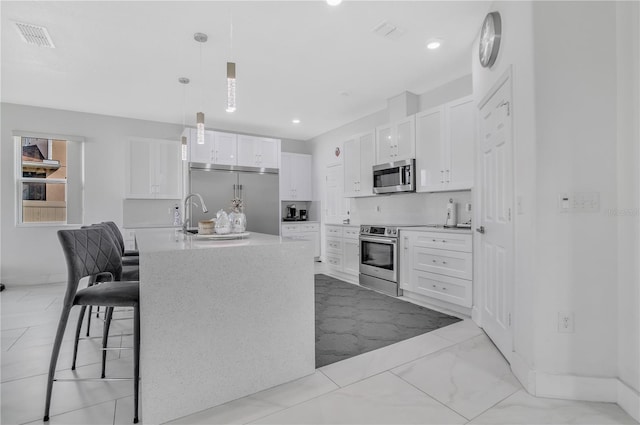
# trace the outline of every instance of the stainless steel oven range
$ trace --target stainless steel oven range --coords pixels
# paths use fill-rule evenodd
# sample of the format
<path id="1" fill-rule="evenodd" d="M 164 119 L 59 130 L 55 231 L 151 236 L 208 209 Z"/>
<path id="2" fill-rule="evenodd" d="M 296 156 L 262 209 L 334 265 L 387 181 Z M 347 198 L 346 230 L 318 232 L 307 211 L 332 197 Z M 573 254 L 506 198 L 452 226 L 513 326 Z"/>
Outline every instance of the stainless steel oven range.
<path id="1" fill-rule="evenodd" d="M 402 291 L 399 286 L 398 248 L 399 234 L 398 226 L 372 225 L 361 225 L 359 238 L 360 246 L 359 282 L 361 286 L 369 287 L 393 296 L 402 296 Z"/>

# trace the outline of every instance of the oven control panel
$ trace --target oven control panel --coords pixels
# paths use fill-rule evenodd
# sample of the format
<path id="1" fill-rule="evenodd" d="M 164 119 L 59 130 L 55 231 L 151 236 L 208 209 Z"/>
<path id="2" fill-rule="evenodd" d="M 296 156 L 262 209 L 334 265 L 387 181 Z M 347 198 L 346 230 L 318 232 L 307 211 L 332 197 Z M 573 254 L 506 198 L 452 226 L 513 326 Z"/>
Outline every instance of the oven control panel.
<path id="1" fill-rule="evenodd" d="M 398 237 L 398 226 L 387 226 L 365 225 L 361 225 L 360 230 L 360 235 L 371 235 L 391 237 Z"/>

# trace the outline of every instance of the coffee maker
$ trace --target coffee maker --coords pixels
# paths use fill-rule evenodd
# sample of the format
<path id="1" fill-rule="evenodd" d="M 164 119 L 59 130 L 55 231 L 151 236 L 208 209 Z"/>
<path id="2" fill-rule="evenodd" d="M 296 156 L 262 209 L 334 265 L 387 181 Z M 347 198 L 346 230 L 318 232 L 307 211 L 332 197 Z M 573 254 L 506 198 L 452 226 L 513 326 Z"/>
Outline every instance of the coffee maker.
<path id="1" fill-rule="evenodd" d="M 299 212 L 300 217 L 299 217 L 301 221 L 306 221 L 307 219 L 307 210 L 303 209 L 300 209 Z"/>
<path id="2" fill-rule="evenodd" d="M 286 218 L 288 219 L 295 220 L 296 218 L 296 208 L 295 204 L 291 204 L 286 206 L 287 210 L 287 213 Z"/>

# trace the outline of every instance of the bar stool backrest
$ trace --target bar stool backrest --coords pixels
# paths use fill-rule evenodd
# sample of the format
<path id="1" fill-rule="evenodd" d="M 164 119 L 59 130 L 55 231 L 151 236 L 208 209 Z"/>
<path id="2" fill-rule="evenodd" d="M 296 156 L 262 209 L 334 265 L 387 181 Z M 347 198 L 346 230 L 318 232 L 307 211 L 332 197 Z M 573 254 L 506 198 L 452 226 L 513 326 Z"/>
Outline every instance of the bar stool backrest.
<path id="1" fill-rule="evenodd" d="M 121 249 L 122 253 L 124 253 L 125 249 L 124 239 L 120 230 L 116 224 L 112 221 L 105 221 L 107 222 L 103 222 L 100 224 L 106 225 L 112 232 L 117 242 Z"/>
<path id="2" fill-rule="evenodd" d="M 64 302 L 65 306 L 71 306 L 78 288 L 79 281 L 85 277 L 107 272 L 112 274 L 114 280 L 121 280 L 122 272 L 122 261 L 119 249 L 106 229 L 101 227 L 92 227 L 83 229 L 59 230 L 58 235 L 66 260 L 68 275 L 68 279 Z"/>

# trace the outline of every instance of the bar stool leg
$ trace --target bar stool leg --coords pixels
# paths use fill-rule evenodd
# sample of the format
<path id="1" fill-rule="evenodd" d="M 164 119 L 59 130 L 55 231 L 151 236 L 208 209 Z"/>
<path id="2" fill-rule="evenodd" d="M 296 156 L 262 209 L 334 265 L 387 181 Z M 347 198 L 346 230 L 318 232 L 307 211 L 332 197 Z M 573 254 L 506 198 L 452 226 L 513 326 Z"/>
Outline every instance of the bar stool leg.
<path id="1" fill-rule="evenodd" d="M 87 306 L 83 305 L 80 310 L 77 323 L 76 328 L 74 343 L 73 359 L 72 362 L 71 370 L 75 370 L 76 366 L 77 354 L 79 339 L 80 334 L 83 320 Z"/>
<path id="2" fill-rule="evenodd" d="M 49 421 L 49 414 L 51 402 L 52 390 L 58 357 L 63 339 L 71 308 L 71 306 L 64 305 L 59 322 L 53 347 L 48 374 L 47 386 L 45 402 L 45 410 L 43 420 L 45 422 Z"/>
<path id="3" fill-rule="evenodd" d="M 140 358 L 140 314 L 139 303 L 134 308 L 134 414 L 134 418 L 133 423 L 138 423 L 139 399 L 139 392 Z"/>
<path id="4" fill-rule="evenodd" d="M 104 325 L 102 348 L 103 346 L 102 357 L 102 367 L 101 378 L 105 378 L 106 361 L 107 353 L 108 340 L 109 332 L 113 311 L 113 307 L 106 307 L 106 313 Z"/>

